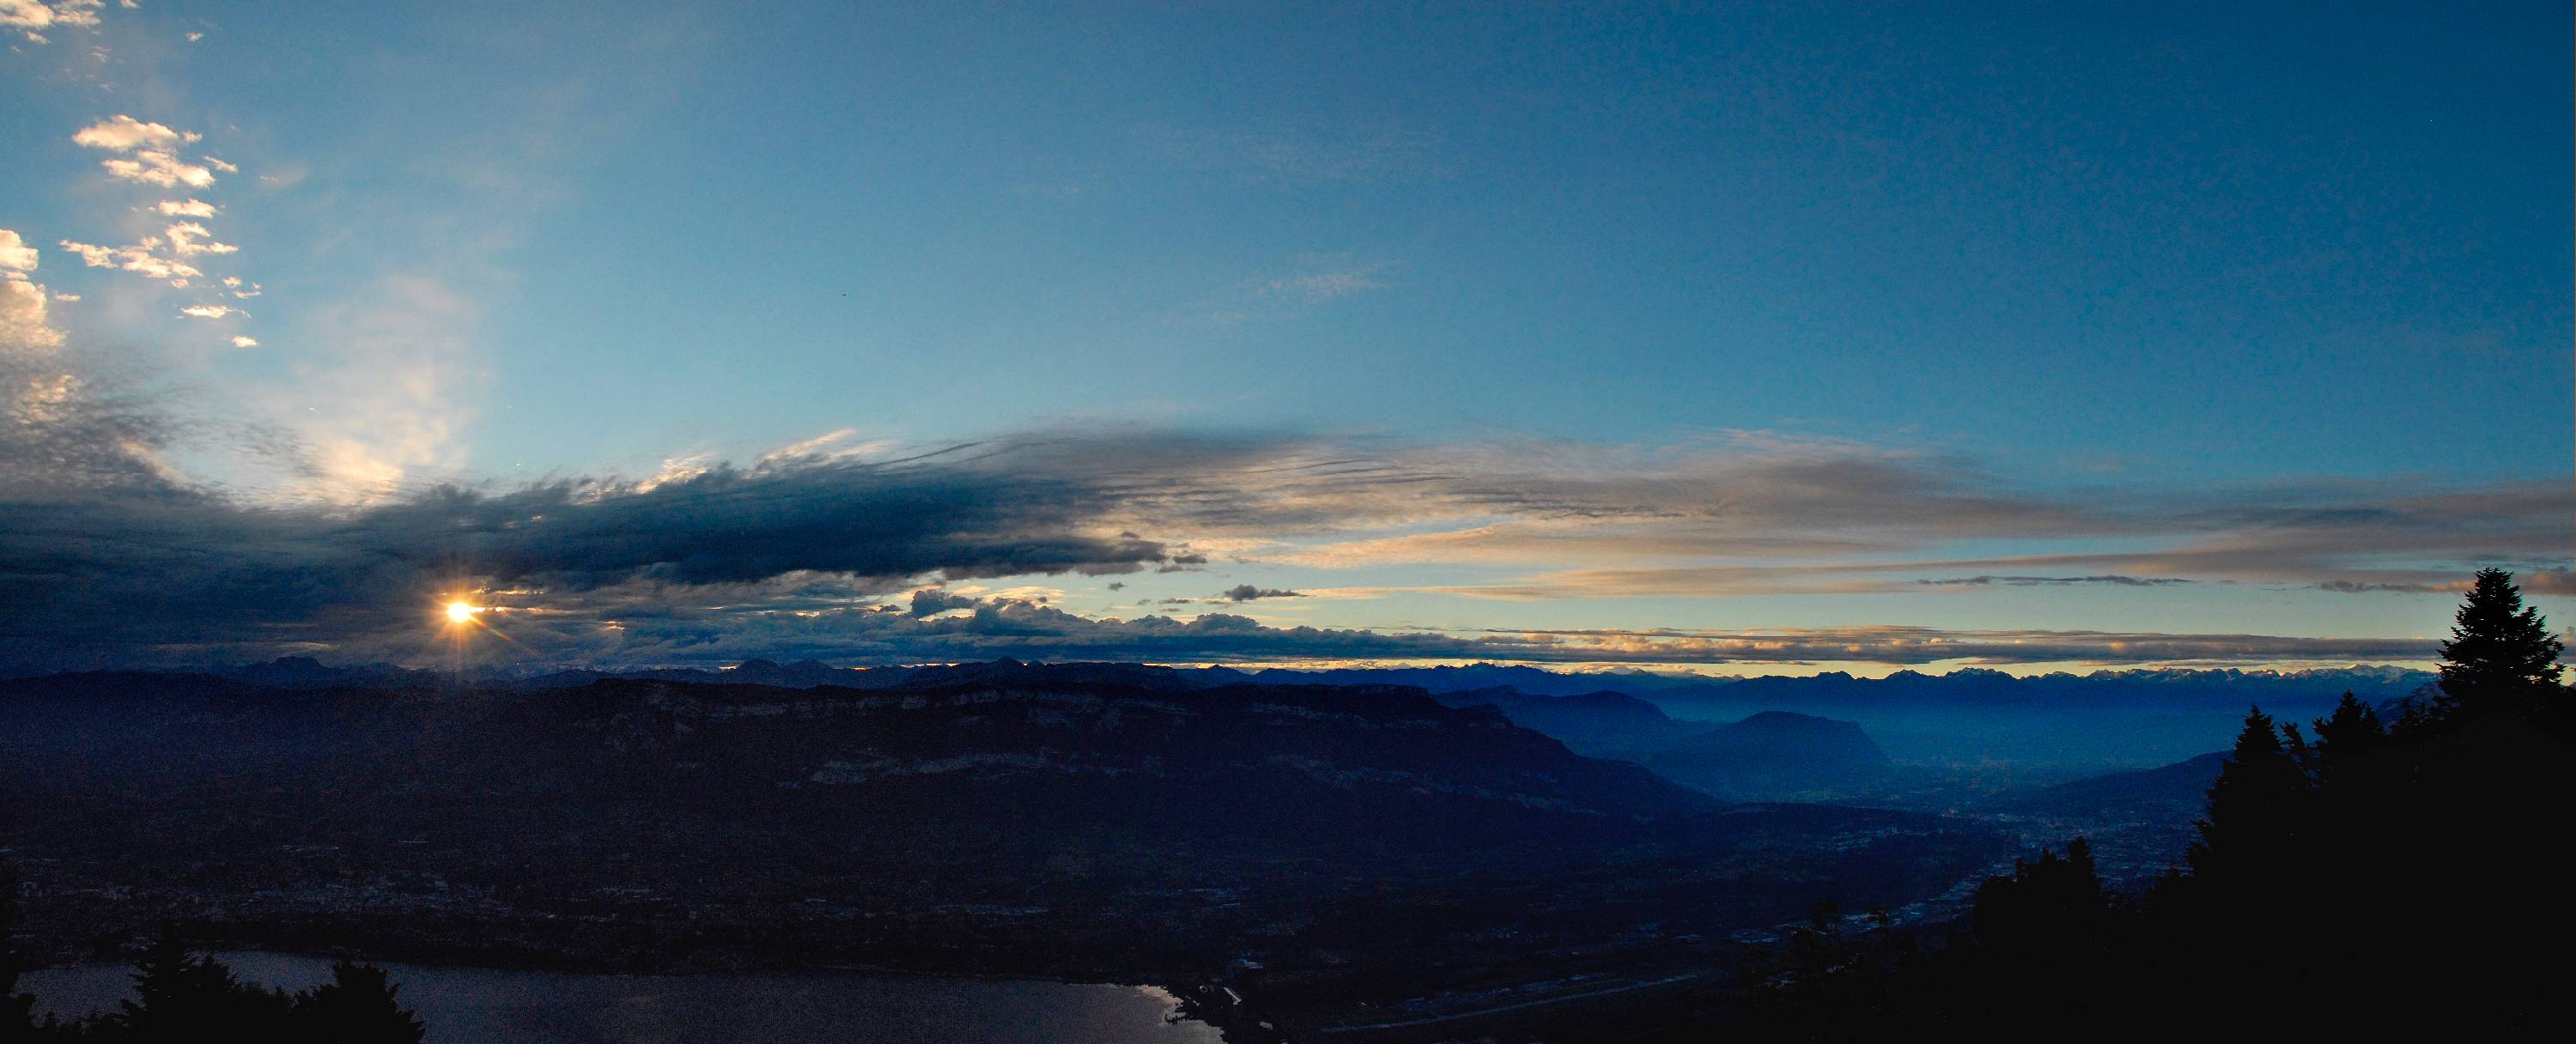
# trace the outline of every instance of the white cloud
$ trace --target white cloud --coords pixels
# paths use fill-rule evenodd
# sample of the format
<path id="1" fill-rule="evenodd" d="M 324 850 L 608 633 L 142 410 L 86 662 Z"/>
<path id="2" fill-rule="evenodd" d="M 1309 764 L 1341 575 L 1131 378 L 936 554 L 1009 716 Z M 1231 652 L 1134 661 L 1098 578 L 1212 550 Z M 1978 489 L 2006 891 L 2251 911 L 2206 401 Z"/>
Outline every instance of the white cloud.
<path id="1" fill-rule="evenodd" d="M 0 280 L 0 359 L 13 352 L 46 351 L 60 346 L 63 334 L 49 325 L 47 311 L 47 294 L 44 286 L 21 279 Z"/>
<path id="2" fill-rule="evenodd" d="M 215 182 L 214 172 L 204 166 L 187 163 L 166 152 L 155 150 L 143 150 L 135 153 L 131 159 L 115 158 L 103 160 L 102 165 L 113 177 L 170 188 L 184 184 L 193 188 L 205 188 Z"/>
<path id="3" fill-rule="evenodd" d="M 202 272 L 186 262 L 160 256 L 157 252 L 163 245 L 160 237 L 146 237 L 137 243 L 122 247 L 108 247 L 67 240 L 60 241 L 60 246 L 79 255 L 88 266 L 123 270 L 158 279 L 179 280 L 201 276 Z"/>
<path id="4" fill-rule="evenodd" d="M 218 208 L 213 205 L 193 198 L 184 201 L 166 200 L 157 204 L 156 209 L 165 216 L 204 218 L 210 218 L 216 215 Z"/>
<path id="5" fill-rule="evenodd" d="M 76 132 L 72 140 L 80 146 L 130 154 L 125 158 L 111 158 L 101 162 L 113 177 L 167 187 L 186 186 L 201 188 L 214 184 L 214 169 L 180 159 L 175 152 L 178 147 L 199 141 L 203 136 L 121 114 L 92 124 Z M 210 165 L 230 172 L 236 168 L 210 157 L 203 157 Z"/>
<path id="6" fill-rule="evenodd" d="M 257 347 L 259 343 L 256 339 L 245 335 L 235 335 L 230 339 L 233 346 L 237 348 L 248 348 Z"/>
<path id="7" fill-rule="evenodd" d="M 62 302 L 77 302 L 81 300 L 81 295 L 74 293 L 54 293 L 52 296 L 55 301 Z"/>
<path id="8" fill-rule="evenodd" d="M 38 250 L 25 244 L 20 234 L 12 230 L 0 229 L 0 270 L 6 270 L 11 278 L 19 278 L 17 273 L 32 272 L 39 264 Z"/>
<path id="9" fill-rule="evenodd" d="M 226 305 L 190 305 L 179 310 L 183 316 L 206 319 L 221 319 L 234 316 L 246 316 L 246 313 Z"/>
<path id="10" fill-rule="evenodd" d="M 0 0 L 0 27 L 18 30 L 28 41 L 39 44 L 49 43 L 49 39 L 37 30 L 64 26 L 94 28 L 100 23 L 96 11 L 105 0 L 58 0 L 50 4 L 34 0 Z"/>
<path id="11" fill-rule="evenodd" d="M 172 150 L 180 145 L 200 140 L 202 135 L 179 131 L 162 124 L 138 120 L 128 115 L 120 114 L 97 122 L 75 133 L 72 141 L 81 146 L 119 152 L 131 152 L 139 149 Z"/>
<path id="12" fill-rule="evenodd" d="M 212 241 L 210 232 L 204 225 L 194 222 L 176 222 L 166 227 L 165 231 L 172 253 L 182 256 L 189 256 L 203 253 L 222 254 L 235 253 L 238 248 L 230 244 Z"/>
<path id="13" fill-rule="evenodd" d="M 50 26 L 54 20 L 50 8 L 33 0 L 0 0 L 0 26 L 22 29 L 35 29 Z"/>
<path id="14" fill-rule="evenodd" d="M 203 162 L 212 167 L 227 173 L 239 173 L 239 168 L 235 165 L 213 156 L 208 155 L 199 157 Z"/>

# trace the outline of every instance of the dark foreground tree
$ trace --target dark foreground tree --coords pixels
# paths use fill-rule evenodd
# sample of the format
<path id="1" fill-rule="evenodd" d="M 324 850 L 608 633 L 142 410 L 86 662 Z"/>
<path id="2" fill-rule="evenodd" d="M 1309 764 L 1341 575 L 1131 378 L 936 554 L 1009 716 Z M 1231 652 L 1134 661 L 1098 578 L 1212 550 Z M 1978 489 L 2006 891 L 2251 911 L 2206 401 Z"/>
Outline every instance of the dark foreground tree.
<path id="1" fill-rule="evenodd" d="M 292 1032 L 293 999 L 284 992 L 241 981 L 211 954 L 194 955 L 176 933 L 165 929 L 140 959 L 132 976 L 138 997 L 121 1003 L 120 1011 L 96 1027 L 94 1033 L 108 1039 L 146 1044 L 204 1040 L 212 1027 L 244 1039 L 286 1040 Z"/>
<path id="2" fill-rule="evenodd" d="M 2529 710 L 2543 708 L 2566 697 L 2560 681 L 2562 669 L 2555 661 L 2564 648 L 2535 609 L 2525 606 L 2509 572 L 2492 568 L 2479 570 L 2463 605 L 2457 610 L 2451 639 L 2441 646 L 2440 686 L 2443 696 L 2438 706 L 2446 714 L 2495 710 Z"/>
<path id="3" fill-rule="evenodd" d="M 332 965 L 333 980 L 300 995 L 295 1009 L 299 1040 L 316 1044 L 419 1044 L 425 1034 L 425 1026 L 418 1016 L 398 1002 L 399 985 L 390 982 L 382 968 L 342 960 Z"/>
<path id="4" fill-rule="evenodd" d="M 0 1022 L 0 1041 L 99 1041 L 117 1044 L 199 1044 L 210 1041 L 257 1041 L 275 1044 L 421 1044 L 426 1034 L 422 1019 L 398 1002 L 399 987 L 378 967 L 341 961 L 332 966 L 333 980 L 297 994 L 243 981 L 210 953 L 196 953 L 174 932 L 165 930 L 138 959 L 132 977 L 137 996 L 120 1004 L 119 1010 L 69 1026 Z"/>
<path id="5" fill-rule="evenodd" d="M 0 1044 L 7 1044 L 34 1039 L 36 1027 L 32 1015 L 35 999 L 32 994 L 20 993 L 15 989 L 24 965 L 11 943 L 16 926 L 18 884 L 14 869 L 6 861 L 0 861 Z"/>
<path id="6" fill-rule="evenodd" d="M 2257 710 L 2249 714 L 2207 807 L 2186 871 L 2171 872 L 2135 907 L 2107 898 L 2099 916 L 2083 891 L 2078 855 L 2023 864 L 1980 890 L 1975 916 L 1945 940 L 1854 940 L 1842 952 L 1805 954 L 1797 975 L 1763 978 L 1747 1003 L 1753 1036 L 1778 1039 L 1885 1040 L 1937 1027 L 1986 1039 L 2093 1036 L 2121 1039 L 2260 1035 L 2302 1039 L 2563 1039 L 2576 1033 L 2576 1008 L 2565 999 L 2576 965 L 2576 906 L 2567 901 L 2566 804 L 2576 789 L 2576 732 L 2548 624 L 2522 603 L 2508 573 L 2481 571 L 2443 648 L 2442 697 L 2393 726 L 2350 694 L 2314 726 L 2315 742 Z"/>

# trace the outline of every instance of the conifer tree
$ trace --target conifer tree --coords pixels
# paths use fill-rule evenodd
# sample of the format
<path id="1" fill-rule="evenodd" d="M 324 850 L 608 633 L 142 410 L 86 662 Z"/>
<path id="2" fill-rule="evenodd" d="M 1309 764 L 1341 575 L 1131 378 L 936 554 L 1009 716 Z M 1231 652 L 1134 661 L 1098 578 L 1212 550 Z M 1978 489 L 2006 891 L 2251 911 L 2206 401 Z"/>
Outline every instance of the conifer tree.
<path id="1" fill-rule="evenodd" d="M 2562 668 L 2555 662 L 2563 647 L 2536 610 L 2525 606 L 2509 572 L 2491 568 L 2479 570 L 2462 606 L 2457 610 L 2451 639 L 2441 645 L 2440 687 L 2443 693 L 2440 709 L 2444 716 L 2498 709 L 2529 710 L 2548 705 L 2564 695 L 2560 685 Z"/>
<path id="2" fill-rule="evenodd" d="M 421 1044 L 426 1027 L 414 1012 L 398 1003 L 399 985 L 390 982 L 383 968 L 340 960 L 332 966 L 333 979 L 299 996 L 296 1013 L 301 1039 L 316 1044 Z"/>
<path id="3" fill-rule="evenodd" d="M 2291 872 L 2310 795 L 2310 780 L 2300 761 L 2307 748 L 2294 729 L 2281 728 L 2257 707 L 2250 710 L 2221 775 L 2209 791 L 2207 816 L 2197 824 L 2201 837 L 2186 855 L 2193 872 L 2206 883 L 2233 889 L 2258 888 Z"/>
<path id="4" fill-rule="evenodd" d="M 243 982 L 211 954 L 195 957 L 174 932 L 165 929 L 138 961 L 132 977 L 138 997 L 121 1003 L 120 1011 L 106 1021 L 112 1037 L 141 1044 L 205 1040 L 212 1034 L 231 1039 L 278 1040 L 287 1037 L 293 1000 L 283 992 Z"/>

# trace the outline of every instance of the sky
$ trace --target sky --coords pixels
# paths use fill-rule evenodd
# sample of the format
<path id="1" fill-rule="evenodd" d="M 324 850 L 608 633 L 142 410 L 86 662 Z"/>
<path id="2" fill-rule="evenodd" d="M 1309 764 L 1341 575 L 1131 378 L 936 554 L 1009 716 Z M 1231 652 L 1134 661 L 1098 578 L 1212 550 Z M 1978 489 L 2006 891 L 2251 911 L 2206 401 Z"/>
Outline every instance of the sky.
<path id="1" fill-rule="evenodd" d="M 1505 661 L 1746 673 L 2424 663 L 2471 569 L 2506 566 L 2560 626 L 2576 618 L 2576 78 L 2564 5 L 1492 5 L 264 4 L 0 0 L 0 593 L 0 670 L 225 663 L 281 656 L 530 666 L 1116 658 L 1174 662 Z"/>

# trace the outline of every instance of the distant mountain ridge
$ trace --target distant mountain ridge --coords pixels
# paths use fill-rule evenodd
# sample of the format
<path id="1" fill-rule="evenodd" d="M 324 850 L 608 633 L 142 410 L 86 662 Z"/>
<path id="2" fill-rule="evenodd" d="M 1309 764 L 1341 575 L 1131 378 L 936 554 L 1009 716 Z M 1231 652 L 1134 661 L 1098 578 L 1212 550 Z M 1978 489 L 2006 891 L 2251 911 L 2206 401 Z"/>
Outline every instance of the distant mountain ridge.
<path id="1" fill-rule="evenodd" d="M 1452 706 L 1493 706 L 1516 724 L 1554 736 L 1581 754 L 1632 761 L 1701 791 L 1737 800 L 1785 800 L 1833 796 L 1877 782 L 1889 771 L 1890 760 L 1857 723 L 1783 711 L 1762 711 L 1735 722 L 1682 721 L 1671 718 L 1652 702 L 1622 693 L 1604 691 L 1562 696 L 1532 695 L 1508 686 L 1434 694 L 1434 698 Z"/>
<path id="2" fill-rule="evenodd" d="M 1858 678 L 1843 672 L 1750 677 L 1668 674 L 1638 670 L 1554 671 L 1532 666 L 1483 663 L 1458 666 L 1366 668 L 1238 668 L 1219 666 L 1172 667 L 1125 663 L 1026 664 L 1005 658 L 992 665 L 1135 678 L 1162 677 L 1170 684 L 1201 686 L 1257 681 L 1278 684 L 1365 684 L 1413 686 L 1437 694 L 1507 687 L 1531 696 L 1577 696 L 1610 691 L 1666 704 L 1772 702 L 1783 707 L 1801 698 L 1890 702 L 1967 699 L 2031 703 L 2126 690 L 2192 695 L 2223 693 L 2230 699 L 2267 692 L 2353 691 L 2374 702 L 2402 697 L 2434 679 L 2430 671 L 2382 665 L 2286 671 L 2159 668 L 2018 676 L 1985 668 L 1964 668 L 1936 675 L 1902 670 L 1880 679 Z M 477 686 L 542 688 L 569 686 L 604 678 L 810 686 L 890 687 L 923 671 L 974 669 L 979 664 L 837 667 L 813 660 L 786 663 L 753 658 L 730 668 L 565 669 L 541 674 L 478 668 L 461 679 Z M 451 684 L 459 680 L 448 672 L 383 663 L 334 667 L 308 657 L 286 657 L 266 663 L 151 672 L 213 675 L 277 688 L 308 689 L 361 685 L 405 686 Z"/>

